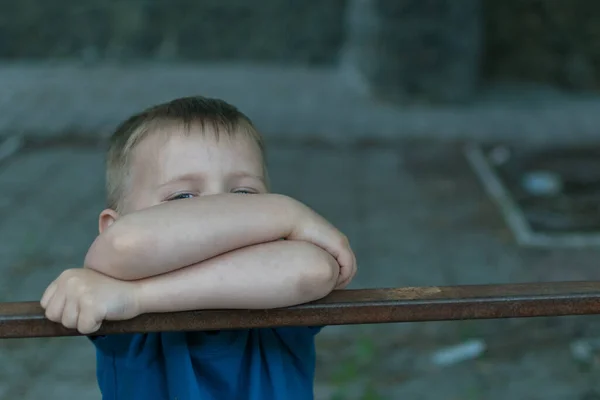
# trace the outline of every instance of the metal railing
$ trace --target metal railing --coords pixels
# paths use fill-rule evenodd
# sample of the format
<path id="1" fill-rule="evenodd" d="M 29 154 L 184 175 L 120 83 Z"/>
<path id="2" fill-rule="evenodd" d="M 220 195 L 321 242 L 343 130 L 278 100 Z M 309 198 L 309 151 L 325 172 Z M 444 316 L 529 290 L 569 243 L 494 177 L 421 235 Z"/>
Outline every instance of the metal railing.
<path id="1" fill-rule="evenodd" d="M 479 319 L 488 319 L 600 314 L 600 282 L 556 282 L 500 285 L 480 285 L 437 287 L 413 287 L 386 289 L 370 289 L 337 291 L 318 301 L 288 308 L 265 310 L 210 310 L 152 314 L 146 314 L 127 321 L 107 321 L 96 334 L 137 333 L 165 331 L 210 330 L 294 326 L 311 326 Z M 81 334 L 46 319 L 38 302 L 19 302 L 15 303 L 0 303 L 0 338 L 19 338 L 73 336 Z"/>

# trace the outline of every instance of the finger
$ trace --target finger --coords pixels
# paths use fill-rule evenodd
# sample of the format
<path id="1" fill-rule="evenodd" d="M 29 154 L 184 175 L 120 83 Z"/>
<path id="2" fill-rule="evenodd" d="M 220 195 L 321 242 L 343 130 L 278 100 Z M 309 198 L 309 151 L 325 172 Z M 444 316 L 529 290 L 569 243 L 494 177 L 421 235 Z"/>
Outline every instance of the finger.
<path id="1" fill-rule="evenodd" d="M 340 276 L 345 279 L 353 276 L 356 270 L 356 262 L 355 257 L 351 250 L 348 250 L 341 253 L 337 259 L 338 263 L 340 266 Z"/>
<path id="2" fill-rule="evenodd" d="M 334 288 L 334 290 L 340 289 L 344 287 L 345 287 L 345 283 L 347 282 L 348 278 L 343 268 L 340 268 L 340 270 L 336 284 Z"/>
<path id="3" fill-rule="evenodd" d="M 340 266 L 340 267 L 343 272 L 344 273 L 340 272 L 345 276 L 347 276 L 352 268 L 352 262 L 350 258 L 343 256 L 345 255 L 340 255 L 336 260 Z"/>
<path id="4" fill-rule="evenodd" d="M 352 251 L 349 247 L 341 250 L 337 260 L 342 269 L 346 269 L 347 274 L 352 274 L 352 271 L 356 269 L 356 262 L 355 257 Z"/>
<path id="5" fill-rule="evenodd" d="M 81 334 L 88 335 L 93 333 L 99 330 L 101 326 L 102 322 L 102 318 L 99 318 L 89 313 L 81 312 L 78 319 L 77 324 L 77 329 Z"/>
<path id="6" fill-rule="evenodd" d="M 334 227 L 330 226 L 330 231 L 326 233 L 327 237 L 325 250 L 331 254 L 342 268 L 353 268 L 354 264 L 354 255 L 352 251 L 347 237 Z"/>
<path id="7" fill-rule="evenodd" d="M 302 230 L 298 236 L 292 235 L 292 239 L 306 240 L 320 247 L 333 256 L 342 268 L 355 268 L 355 258 L 349 244 L 348 238 L 344 235 L 336 228 L 320 216 L 315 224 L 310 224 L 308 229 Z"/>
<path id="8" fill-rule="evenodd" d="M 57 286 L 56 282 L 52 282 L 46 289 L 40 301 L 40 305 L 45 309 L 46 309 L 50 301 L 56 292 Z"/>
<path id="9" fill-rule="evenodd" d="M 46 310 L 45 314 L 48 319 L 54 322 L 61 322 L 63 310 L 65 306 L 66 297 L 61 292 L 57 292 L 52 298 Z"/>
<path id="10" fill-rule="evenodd" d="M 331 236 L 329 240 L 323 240 L 321 245 L 314 243 L 321 247 L 335 258 L 339 265 L 343 268 L 352 268 L 354 263 L 354 256 L 348 245 L 347 241 L 344 236 L 340 234 L 336 231 L 333 236 Z"/>
<path id="11" fill-rule="evenodd" d="M 346 287 L 347 287 L 351 280 L 349 277 L 346 277 L 341 279 L 336 286 L 335 289 L 343 289 Z"/>
<path id="12" fill-rule="evenodd" d="M 80 300 L 80 310 L 77 325 L 78 331 L 83 334 L 90 334 L 100 329 L 102 322 L 105 319 L 106 313 L 105 309 L 96 302 L 93 297 L 87 296 L 82 296 Z"/>
<path id="13" fill-rule="evenodd" d="M 62 320 L 61 318 L 62 325 L 68 328 L 73 329 L 77 327 L 79 315 L 79 309 L 78 302 L 74 299 L 67 299 L 62 315 Z"/>
<path id="14" fill-rule="evenodd" d="M 357 262 L 356 258 L 354 254 L 352 254 L 352 265 L 350 273 L 350 280 L 354 278 L 357 272 Z"/>
<path id="15" fill-rule="evenodd" d="M 352 268 L 348 268 L 340 267 L 340 272 L 339 276 L 338 283 L 336 286 L 336 289 L 342 289 L 348 286 L 352 280 L 355 276 L 357 271 L 356 265 L 356 261 L 354 261 L 352 265 L 353 265 Z"/>

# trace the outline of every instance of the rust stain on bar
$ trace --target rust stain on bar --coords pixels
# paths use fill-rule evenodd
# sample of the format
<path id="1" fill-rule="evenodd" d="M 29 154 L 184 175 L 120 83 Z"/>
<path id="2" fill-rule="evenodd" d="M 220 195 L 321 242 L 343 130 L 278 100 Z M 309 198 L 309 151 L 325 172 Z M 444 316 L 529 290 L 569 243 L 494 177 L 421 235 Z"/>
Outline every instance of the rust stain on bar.
<path id="1" fill-rule="evenodd" d="M 234 329 L 268 327 L 406 322 L 551 316 L 600 314 L 600 282 L 556 282 L 542 283 L 499 285 L 481 285 L 442 287 L 418 287 L 337 291 L 318 301 L 288 308 L 267 310 L 210 310 L 142 315 L 129 321 L 105 322 L 97 334 L 168 331 Z M 45 319 L 43 311 L 37 302 L 0 303 L 0 338 L 19 338 L 73 336 L 80 334 Z"/>

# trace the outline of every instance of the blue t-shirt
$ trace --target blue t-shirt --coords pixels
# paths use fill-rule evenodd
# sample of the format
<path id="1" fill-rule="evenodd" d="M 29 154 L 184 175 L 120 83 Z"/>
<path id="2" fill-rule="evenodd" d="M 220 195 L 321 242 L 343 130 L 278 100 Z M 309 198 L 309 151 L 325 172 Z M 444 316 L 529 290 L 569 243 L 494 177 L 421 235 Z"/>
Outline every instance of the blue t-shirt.
<path id="1" fill-rule="evenodd" d="M 227 330 L 215 332 L 170 332 L 143 334 L 120 334 L 91 338 L 96 347 L 97 355 L 97 377 L 103 400 L 278 400 L 313 399 L 313 387 L 315 364 L 315 350 L 314 337 L 320 328 L 306 327 L 287 327 L 244 330 Z"/>

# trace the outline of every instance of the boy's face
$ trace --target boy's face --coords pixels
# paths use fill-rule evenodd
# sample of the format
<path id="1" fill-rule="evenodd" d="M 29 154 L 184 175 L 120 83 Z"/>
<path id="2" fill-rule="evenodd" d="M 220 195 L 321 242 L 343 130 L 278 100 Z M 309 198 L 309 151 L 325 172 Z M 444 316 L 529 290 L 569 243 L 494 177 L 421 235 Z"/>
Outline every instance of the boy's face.
<path id="1" fill-rule="evenodd" d="M 267 187 L 262 154 L 257 144 L 249 137 L 241 133 L 233 138 L 223 135 L 217 139 L 213 131 L 204 128 L 204 131 L 164 135 L 158 134 L 150 135 L 141 142 L 134 150 L 131 163 L 131 173 L 125 205 L 126 213 L 153 206 L 163 202 L 208 195 L 227 193 L 267 193 Z"/>

